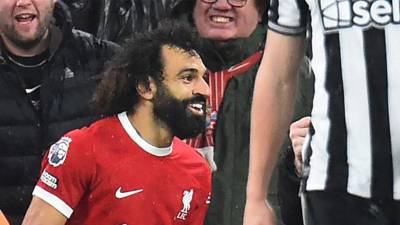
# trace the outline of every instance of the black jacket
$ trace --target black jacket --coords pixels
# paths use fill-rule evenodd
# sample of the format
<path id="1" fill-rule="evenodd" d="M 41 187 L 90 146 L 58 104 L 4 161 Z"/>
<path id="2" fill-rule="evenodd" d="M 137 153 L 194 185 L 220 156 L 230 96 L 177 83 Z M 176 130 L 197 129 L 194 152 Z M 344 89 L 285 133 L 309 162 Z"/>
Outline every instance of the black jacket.
<path id="1" fill-rule="evenodd" d="M 99 26 L 97 36 L 101 38 L 119 43 L 121 43 L 132 34 L 136 32 L 141 32 L 153 29 L 157 27 L 159 22 L 167 16 L 171 6 L 171 0 L 102 0 L 104 6 L 104 10 L 100 17 Z"/>
<path id="2" fill-rule="evenodd" d="M 242 224 L 245 201 L 249 159 L 250 116 L 253 90 L 256 74 L 259 64 L 256 64 L 248 71 L 240 75 L 231 78 L 225 90 L 223 99 L 218 114 L 214 140 L 214 159 L 218 169 L 213 175 L 212 199 L 205 224 L 210 225 L 237 225 Z M 248 38 L 231 41 L 233 49 L 238 51 L 231 51 L 224 49 L 220 49 L 219 52 L 222 57 L 223 61 L 221 65 L 225 64 L 229 67 L 238 63 L 257 51 L 263 49 L 263 45 L 265 38 L 265 27 L 259 26 L 257 30 Z M 230 52 L 237 52 L 242 54 L 226 54 Z M 210 60 L 205 60 L 206 64 Z"/>
<path id="3" fill-rule="evenodd" d="M 72 129 L 87 125 L 97 118 L 90 110 L 89 103 L 94 89 L 100 78 L 99 73 L 107 60 L 117 50 L 118 46 L 109 42 L 100 41 L 86 33 L 72 29 L 70 17 L 63 4 L 57 3 L 54 13 L 55 21 L 51 28 L 50 59 L 43 68 L 43 79 L 40 93 L 41 111 L 35 110 L 24 89 L 18 72 L 7 63 L 4 46 L 0 45 L 0 158 L 0 208 L 13 224 L 20 224 L 31 199 L 31 194 L 38 177 L 43 152 L 53 142 L 66 132 Z"/>

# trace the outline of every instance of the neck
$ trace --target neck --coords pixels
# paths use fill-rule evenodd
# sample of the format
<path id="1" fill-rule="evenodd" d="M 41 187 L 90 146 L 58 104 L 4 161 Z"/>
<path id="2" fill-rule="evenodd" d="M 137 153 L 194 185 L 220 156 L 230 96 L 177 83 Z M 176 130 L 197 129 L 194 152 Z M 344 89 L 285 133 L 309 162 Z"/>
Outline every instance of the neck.
<path id="1" fill-rule="evenodd" d="M 135 128 L 141 137 L 153 146 L 163 148 L 161 147 L 166 147 L 170 146 L 174 137 L 170 128 L 163 122 L 157 119 L 156 118 L 152 110 L 141 107 L 137 107 L 134 113 L 128 114 L 128 118 L 131 123 Z"/>
<path id="2" fill-rule="evenodd" d="M 17 56 L 26 57 L 30 57 L 38 55 L 48 49 L 49 45 L 49 35 L 48 29 L 45 34 L 39 42 L 34 46 L 28 49 L 22 48 L 17 45 L 13 42 L 3 35 L 0 34 L 0 36 L 4 44 L 8 51 Z"/>

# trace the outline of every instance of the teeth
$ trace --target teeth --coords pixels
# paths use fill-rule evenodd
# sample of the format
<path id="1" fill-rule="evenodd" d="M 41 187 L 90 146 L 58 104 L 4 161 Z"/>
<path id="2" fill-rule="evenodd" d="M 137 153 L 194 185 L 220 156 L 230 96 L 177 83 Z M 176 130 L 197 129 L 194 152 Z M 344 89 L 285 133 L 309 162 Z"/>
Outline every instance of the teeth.
<path id="1" fill-rule="evenodd" d="M 226 23 L 230 22 L 230 18 L 226 17 L 218 16 L 213 16 L 212 19 L 213 22 L 222 23 Z"/>
<path id="2" fill-rule="evenodd" d="M 203 107 L 203 105 L 201 104 L 191 104 L 190 106 L 199 110 L 201 110 Z"/>
<path id="3" fill-rule="evenodd" d="M 18 15 L 17 14 L 16 19 L 21 20 L 25 20 L 32 19 L 35 17 L 33 15 L 27 14 L 20 14 L 22 15 Z"/>
<path id="4" fill-rule="evenodd" d="M 203 108 L 204 104 L 198 103 L 193 103 L 189 105 L 189 106 L 200 114 L 204 114 L 204 112 Z"/>

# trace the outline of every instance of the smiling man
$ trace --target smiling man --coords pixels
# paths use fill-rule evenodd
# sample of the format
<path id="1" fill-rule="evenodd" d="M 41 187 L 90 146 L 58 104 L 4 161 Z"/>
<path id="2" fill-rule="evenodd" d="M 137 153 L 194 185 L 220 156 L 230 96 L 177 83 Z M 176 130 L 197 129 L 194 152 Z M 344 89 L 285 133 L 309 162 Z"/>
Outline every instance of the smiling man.
<path id="1" fill-rule="evenodd" d="M 36 4 L 30 1 L 24 1 L 6 0 L 2 2 L 0 12 L 0 22 L 1 36 L 2 40 L 9 50 L 21 56 L 31 56 L 38 52 L 39 53 L 45 50 L 45 49 L 49 43 L 42 40 L 48 39 L 48 27 L 52 18 L 53 8 L 56 1 L 35 1 Z"/>
<path id="2" fill-rule="evenodd" d="M 215 40 L 226 41 L 231 39 L 246 38 L 252 34 L 261 20 L 265 7 L 264 1 L 256 0 L 196 0 L 193 13 L 193 18 L 197 29 L 201 35 L 201 36 Z"/>
<path id="3" fill-rule="evenodd" d="M 197 38 L 191 30 L 183 26 L 166 23 L 159 29 L 147 34 L 139 35 L 124 46 L 124 51 L 114 58 L 95 94 L 95 106 L 100 111 L 113 116 L 95 122 L 89 128 L 85 128 L 68 133 L 49 149 L 48 157 L 44 158 L 42 175 L 33 193 L 34 197 L 23 224 L 28 225 L 91 224 L 135 224 L 158 225 L 181 224 L 202 225 L 208 207 L 211 188 L 211 173 L 206 162 L 199 153 L 179 139 L 191 137 L 204 130 L 205 119 L 206 99 L 209 94 L 209 88 L 205 80 L 206 69 L 196 50 Z M 65 151 L 62 159 L 53 160 L 52 156 L 61 151 Z"/>

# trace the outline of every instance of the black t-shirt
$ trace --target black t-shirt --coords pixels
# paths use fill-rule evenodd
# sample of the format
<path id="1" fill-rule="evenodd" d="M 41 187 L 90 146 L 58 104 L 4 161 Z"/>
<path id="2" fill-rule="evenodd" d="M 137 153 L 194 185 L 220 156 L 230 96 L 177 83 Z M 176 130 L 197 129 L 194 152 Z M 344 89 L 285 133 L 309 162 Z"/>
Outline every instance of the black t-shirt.
<path id="1" fill-rule="evenodd" d="M 49 51 L 47 50 L 38 55 L 30 57 L 25 57 L 17 56 L 11 53 L 12 52 L 7 52 L 7 56 L 6 59 L 14 69 L 16 69 L 23 84 L 23 87 L 35 108 L 38 110 L 40 109 L 40 92 L 43 75 L 43 69 L 49 57 Z"/>

